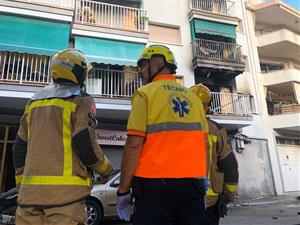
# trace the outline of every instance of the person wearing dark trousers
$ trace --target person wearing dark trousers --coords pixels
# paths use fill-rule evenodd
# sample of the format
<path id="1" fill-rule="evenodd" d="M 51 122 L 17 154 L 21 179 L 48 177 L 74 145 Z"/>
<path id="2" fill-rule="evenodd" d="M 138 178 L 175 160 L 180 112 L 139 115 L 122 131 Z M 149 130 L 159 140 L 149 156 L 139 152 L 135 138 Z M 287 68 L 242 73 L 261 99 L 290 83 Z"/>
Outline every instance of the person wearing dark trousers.
<path id="1" fill-rule="evenodd" d="M 128 134 L 123 156 L 121 171 L 121 180 L 118 192 L 117 211 L 120 218 L 127 221 L 131 220 L 128 205 L 131 200 L 130 186 L 132 182 L 135 209 L 133 219 L 133 225 L 174 225 L 176 221 L 183 225 L 197 225 L 202 222 L 205 210 L 204 198 L 205 194 L 205 179 L 207 174 L 206 157 L 206 140 L 208 129 L 204 111 L 200 100 L 187 88 L 177 83 L 174 75 L 177 67 L 173 53 L 167 47 L 160 45 L 153 45 L 144 49 L 138 62 L 145 85 L 138 89 L 132 96 L 132 107 L 127 126 Z"/>

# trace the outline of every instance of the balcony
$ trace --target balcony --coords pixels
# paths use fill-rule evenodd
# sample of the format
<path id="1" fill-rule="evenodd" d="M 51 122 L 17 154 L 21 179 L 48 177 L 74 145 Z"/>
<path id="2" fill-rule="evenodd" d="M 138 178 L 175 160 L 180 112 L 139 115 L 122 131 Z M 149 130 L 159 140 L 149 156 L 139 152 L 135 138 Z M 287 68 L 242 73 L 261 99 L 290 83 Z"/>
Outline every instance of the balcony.
<path id="1" fill-rule="evenodd" d="M 204 39 L 194 39 L 192 43 L 193 55 L 193 66 L 196 72 L 196 75 L 205 76 L 209 75 L 213 77 L 218 76 L 218 79 L 231 79 L 244 71 L 244 63 L 243 58 L 241 52 L 241 46 L 236 44 L 215 41 Z"/>
<path id="2" fill-rule="evenodd" d="M 271 64 L 273 65 L 267 64 L 261 64 L 261 70 L 264 75 L 263 78 L 263 82 L 264 86 L 270 86 L 283 83 L 294 82 L 299 82 L 300 84 L 300 76 L 299 78 L 300 70 L 300 65 L 298 64 L 288 63 L 290 64 Z"/>
<path id="3" fill-rule="evenodd" d="M 49 70 L 50 60 L 50 56 L 42 56 L 22 53 L 10 52 L 0 52 L 0 84 L 14 84 L 32 86 L 45 86 L 52 83 Z M 141 86 L 141 81 L 136 72 L 126 72 L 117 70 L 101 69 L 94 68 L 86 83 L 87 92 L 96 97 L 123 98 L 121 97 L 130 98 L 133 92 Z"/>
<path id="4" fill-rule="evenodd" d="M 2 0 L 0 3 L 0 12 L 7 14 L 11 14 L 22 15 L 30 17 L 34 17 L 46 19 L 62 21 L 67 22 L 72 22 L 73 18 L 75 4 L 75 0 Z"/>
<path id="5" fill-rule="evenodd" d="M 75 7 L 75 13 L 74 24 L 72 32 L 76 35 L 85 35 L 105 38 L 102 34 L 99 36 L 98 32 L 102 33 L 114 35 L 118 35 L 122 34 L 126 36 L 130 36 L 140 38 L 148 38 L 148 20 L 146 11 L 141 9 L 136 8 L 117 5 L 104 3 L 95 1 L 85 0 L 77 0 Z M 90 32 L 94 32 L 93 36 Z"/>
<path id="6" fill-rule="evenodd" d="M 224 0 L 191 0 L 191 9 L 194 10 L 201 10 L 217 14 L 223 14 L 228 15 L 228 6 L 227 8 L 228 1 Z"/>
<path id="7" fill-rule="evenodd" d="M 232 7 L 235 3 L 233 1 L 227 0 L 190 0 L 190 9 L 189 16 L 190 20 L 191 20 L 195 18 L 206 19 L 218 22 L 227 23 L 237 25 L 239 20 L 238 18 L 230 16 L 229 12 Z"/>
<path id="8" fill-rule="evenodd" d="M 268 102 L 268 111 L 269 115 L 276 115 L 285 114 L 296 113 L 300 113 L 300 104 L 293 103 L 288 101 L 275 101 L 273 102 Z"/>
<path id="9" fill-rule="evenodd" d="M 250 116 L 253 114 L 251 96 L 246 94 L 223 93 L 216 92 L 212 92 L 212 101 L 210 105 L 210 108 L 214 115 L 222 115 L 241 116 Z"/>
<path id="10" fill-rule="evenodd" d="M 300 128 L 300 104 L 289 102 L 291 101 L 274 101 L 272 102 L 267 102 L 268 108 L 268 112 L 271 116 L 270 117 L 271 127 L 279 132 L 296 132 L 297 136 Z"/>
<path id="11" fill-rule="evenodd" d="M 229 130 L 238 129 L 250 125 L 252 120 L 253 111 L 253 100 L 251 96 L 246 94 L 224 93 L 212 92 L 212 100 L 210 104 L 210 108 L 212 112 L 210 116 L 211 119 L 219 123 L 227 129 Z"/>
<path id="12" fill-rule="evenodd" d="M 296 61 L 299 61 L 300 43 L 300 33 L 299 29 L 295 30 L 294 28 L 279 24 L 279 25 L 270 26 L 258 29 L 256 29 L 256 33 L 258 44 L 258 51 L 260 57 L 269 58 L 274 58 L 274 56 L 280 56 L 280 58 L 283 58 Z"/>
<path id="13" fill-rule="evenodd" d="M 6 115 L 8 121 L 18 121 L 23 112 L 26 103 L 30 97 L 32 97 L 35 92 L 41 88 L 52 83 L 49 69 L 50 61 L 50 57 L 23 53 L 9 52 L 0 52 L 0 105 L 4 107 L 0 107 L 0 114 Z M 96 102 L 97 114 L 100 119 L 111 120 L 127 120 L 130 110 L 130 97 L 142 84 L 141 80 L 138 76 L 136 72 L 129 72 L 125 71 L 95 68 L 89 76 L 86 82 L 86 86 L 87 92 L 93 96 Z"/>

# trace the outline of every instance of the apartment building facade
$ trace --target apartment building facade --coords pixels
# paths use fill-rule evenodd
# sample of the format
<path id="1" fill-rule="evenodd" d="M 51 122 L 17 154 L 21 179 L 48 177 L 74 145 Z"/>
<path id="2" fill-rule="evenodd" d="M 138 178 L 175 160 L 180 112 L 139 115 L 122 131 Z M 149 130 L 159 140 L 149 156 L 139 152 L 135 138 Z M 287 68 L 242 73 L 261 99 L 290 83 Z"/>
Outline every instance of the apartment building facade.
<path id="1" fill-rule="evenodd" d="M 264 128 L 268 141 L 270 161 L 273 174 L 273 180 L 276 193 L 281 193 L 300 190 L 300 147 L 299 138 L 300 124 L 299 92 L 300 88 L 299 84 L 300 74 L 299 66 L 300 58 L 300 12 L 281 1 L 247 1 L 245 18 L 247 19 L 247 35 L 252 46 L 250 57 L 253 77 L 257 85 L 257 91 L 259 94 L 260 113 L 264 122 Z M 241 77 L 241 84 L 244 82 Z"/>
<path id="2" fill-rule="evenodd" d="M 1 163 L 0 178 L 1 192 L 14 185 L 11 152 L 11 148 L 25 104 L 35 91 L 52 82 L 49 76 L 49 58 L 58 51 L 68 47 L 74 47 L 84 52 L 93 63 L 94 69 L 86 83 L 88 92 L 94 96 L 100 126 L 98 132 L 98 141 L 102 148 L 110 158 L 117 169 L 120 165 L 120 160 L 126 137 L 126 124 L 130 109 L 130 96 L 142 84 L 137 76 L 137 68 L 135 62 L 145 45 L 156 44 L 165 44 L 174 52 L 178 65 L 177 75 L 178 81 L 188 87 L 196 83 L 203 83 L 211 89 L 213 97 L 211 118 L 226 128 L 230 135 L 232 147 L 239 162 L 240 176 L 239 195 L 283 194 L 283 178 L 277 153 L 276 136 L 269 128 L 271 117 L 266 112 L 266 101 L 263 97 L 264 86 L 271 86 L 261 82 L 263 76 L 259 71 L 259 54 L 253 45 L 255 21 L 250 20 L 254 11 L 242 0 L 231 1 L 223 0 L 143 0 L 98 0 L 21 0 L 7 1 L 0 2 L 1 30 L 5 31 L 0 34 L 0 147 Z"/>

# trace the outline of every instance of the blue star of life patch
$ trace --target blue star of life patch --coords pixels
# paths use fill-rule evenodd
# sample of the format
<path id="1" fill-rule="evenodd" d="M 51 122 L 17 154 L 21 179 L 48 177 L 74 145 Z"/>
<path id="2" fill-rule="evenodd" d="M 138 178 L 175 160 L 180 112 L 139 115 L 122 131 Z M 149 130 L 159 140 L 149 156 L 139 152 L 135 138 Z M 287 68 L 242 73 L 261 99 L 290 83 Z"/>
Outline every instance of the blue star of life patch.
<path id="1" fill-rule="evenodd" d="M 170 98 L 170 104 L 171 102 L 173 112 L 178 116 L 181 117 L 187 117 L 190 112 L 190 103 L 188 99 L 184 96 L 180 96 L 174 95 Z"/>

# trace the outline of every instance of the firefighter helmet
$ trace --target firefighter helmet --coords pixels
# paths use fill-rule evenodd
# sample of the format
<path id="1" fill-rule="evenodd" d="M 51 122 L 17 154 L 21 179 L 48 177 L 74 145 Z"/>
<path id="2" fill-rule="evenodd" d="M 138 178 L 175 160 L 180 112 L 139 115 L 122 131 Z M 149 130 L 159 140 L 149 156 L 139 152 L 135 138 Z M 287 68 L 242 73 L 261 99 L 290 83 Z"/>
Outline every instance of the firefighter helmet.
<path id="1" fill-rule="evenodd" d="M 177 65 L 174 55 L 171 50 L 167 47 L 163 45 L 150 45 L 150 46 L 145 48 L 141 54 L 137 62 L 138 66 L 141 66 L 141 63 L 145 60 L 150 60 L 153 56 L 158 55 L 163 56 L 172 74 L 176 73 Z"/>
<path id="2" fill-rule="evenodd" d="M 64 83 L 83 84 L 85 81 L 89 72 L 92 68 L 92 66 L 89 62 L 85 55 L 80 51 L 75 49 L 69 48 L 59 52 L 51 58 L 50 67 L 51 75 L 53 79 L 54 82 L 59 83 Z"/>
<path id="3" fill-rule="evenodd" d="M 204 105 L 205 112 L 209 110 L 208 106 L 212 98 L 210 90 L 209 91 L 208 87 L 207 87 L 200 83 L 200 84 L 195 85 L 191 87 L 190 86 L 190 90 L 196 94 L 201 100 Z"/>

